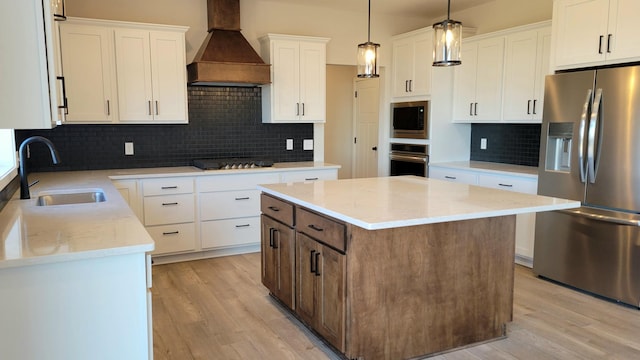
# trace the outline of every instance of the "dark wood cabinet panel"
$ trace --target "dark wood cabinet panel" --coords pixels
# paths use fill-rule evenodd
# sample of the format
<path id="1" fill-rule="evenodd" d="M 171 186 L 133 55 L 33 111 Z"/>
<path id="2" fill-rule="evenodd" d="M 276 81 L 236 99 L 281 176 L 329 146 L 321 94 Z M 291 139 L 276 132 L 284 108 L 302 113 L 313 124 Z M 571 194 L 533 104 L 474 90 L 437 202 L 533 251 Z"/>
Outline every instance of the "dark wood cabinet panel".
<path id="1" fill-rule="evenodd" d="M 294 256 L 295 230 L 262 214 L 261 236 L 262 264 L 262 282 L 271 292 L 275 296 L 291 309 L 295 309 L 294 274 Z"/>

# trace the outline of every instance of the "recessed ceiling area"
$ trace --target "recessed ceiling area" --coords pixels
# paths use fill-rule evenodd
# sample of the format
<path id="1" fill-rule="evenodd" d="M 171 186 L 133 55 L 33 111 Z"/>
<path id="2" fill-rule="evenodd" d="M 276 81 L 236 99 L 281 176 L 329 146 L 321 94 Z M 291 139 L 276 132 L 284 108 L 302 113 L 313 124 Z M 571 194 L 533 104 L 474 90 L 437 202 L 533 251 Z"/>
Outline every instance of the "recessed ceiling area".
<path id="1" fill-rule="evenodd" d="M 447 0 L 371 0 L 371 9 L 372 13 L 385 13 L 390 15 L 403 16 L 424 16 L 430 18 L 440 16 L 447 13 Z M 270 0 L 274 2 L 282 2 L 343 9 L 346 11 L 366 11 L 368 7 L 368 0 Z M 451 13 L 462 10 L 495 1 L 496 0 L 451 0 Z"/>

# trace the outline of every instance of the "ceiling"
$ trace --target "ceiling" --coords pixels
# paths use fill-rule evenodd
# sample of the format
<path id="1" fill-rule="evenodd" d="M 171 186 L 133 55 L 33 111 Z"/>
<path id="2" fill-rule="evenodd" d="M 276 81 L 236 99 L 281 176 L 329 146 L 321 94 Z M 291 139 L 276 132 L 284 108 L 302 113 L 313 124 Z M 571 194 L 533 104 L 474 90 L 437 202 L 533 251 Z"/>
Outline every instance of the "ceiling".
<path id="1" fill-rule="evenodd" d="M 403 16 L 423 16 L 431 18 L 446 14 L 447 10 L 447 0 L 371 0 L 371 9 L 372 13 L 385 13 L 390 15 Z M 284 2 L 342 9 L 350 11 L 367 11 L 368 4 L 367 0 L 269 0 L 276 2 Z M 451 0 L 451 13 L 491 2 L 496 0 Z"/>

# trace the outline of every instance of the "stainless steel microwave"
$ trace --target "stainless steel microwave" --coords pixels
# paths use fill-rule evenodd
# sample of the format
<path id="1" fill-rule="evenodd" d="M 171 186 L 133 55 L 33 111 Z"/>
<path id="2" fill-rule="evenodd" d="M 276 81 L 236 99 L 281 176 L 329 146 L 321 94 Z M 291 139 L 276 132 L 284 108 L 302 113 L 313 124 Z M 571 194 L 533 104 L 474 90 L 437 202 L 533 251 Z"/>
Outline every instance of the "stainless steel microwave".
<path id="1" fill-rule="evenodd" d="M 391 134 L 393 138 L 429 139 L 429 101 L 417 101 L 415 102 L 400 102 L 391 104 L 391 121 L 392 125 Z"/>

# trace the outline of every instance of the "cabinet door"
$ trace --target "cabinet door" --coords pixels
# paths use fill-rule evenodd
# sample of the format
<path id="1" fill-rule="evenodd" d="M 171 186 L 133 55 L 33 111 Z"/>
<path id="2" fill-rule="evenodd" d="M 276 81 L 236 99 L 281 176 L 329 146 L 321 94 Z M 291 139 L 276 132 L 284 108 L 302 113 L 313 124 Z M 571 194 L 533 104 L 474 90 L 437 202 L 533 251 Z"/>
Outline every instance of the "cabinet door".
<path id="1" fill-rule="evenodd" d="M 554 21 L 555 53 L 555 66 L 564 68 L 588 64 L 592 65 L 603 64 L 605 59 L 608 26 L 609 0 L 562 0 L 554 2 L 554 12 L 553 17 Z"/>
<path id="2" fill-rule="evenodd" d="M 610 0 L 608 34 L 611 34 L 610 44 L 608 44 L 610 53 L 607 54 L 607 61 L 613 61 L 617 62 L 637 60 L 640 56 L 640 49 L 637 34 L 640 33 L 640 21 L 638 21 L 638 14 L 640 14 L 640 1 L 636 0 Z"/>
<path id="3" fill-rule="evenodd" d="M 119 118 L 121 122 L 148 122 L 153 121 L 154 105 L 153 101 L 151 76 L 151 62 L 149 32 L 143 30 L 115 29 L 115 51 L 118 85 Z"/>
<path id="4" fill-rule="evenodd" d="M 506 47 L 504 83 L 504 102 L 502 119 L 505 121 L 520 121 L 524 122 L 532 119 L 534 92 L 536 81 L 537 52 L 538 34 L 537 30 L 533 30 L 507 36 L 506 41 Z"/>
<path id="5" fill-rule="evenodd" d="M 301 319 L 309 325 L 313 325 L 313 321 L 316 317 L 316 298 L 315 294 L 316 282 L 316 275 L 313 265 L 316 261 L 316 254 L 318 253 L 317 242 L 304 234 L 296 233 L 296 260 L 295 264 L 296 272 L 296 291 L 297 293 L 296 312 Z"/>
<path id="6" fill-rule="evenodd" d="M 300 62 L 299 41 L 278 40 L 273 42 L 272 85 L 272 108 L 273 118 L 279 121 L 287 121 L 294 122 L 299 119 L 300 110 L 300 102 L 299 98 L 300 88 Z"/>
<path id="7" fill-rule="evenodd" d="M 474 113 L 474 107 L 476 100 L 475 96 L 476 92 L 476 75 L 478 51 L 478 47 L 477 43 L 466 43 L 462 45 L 461 56 L 463 60 L 461 65 L 455 67 L 454 74 L 454 82 L 453 121 L 470 122 L 475 118 Z"/>
<path id="8" fill-rule="evenodd" d="M 261 214 L 261 277 L 263 285 L 269 289 L 272 294 L 276 295 L 276 276 L 278 264 L 276 263 L 277 255 L 273 243 L 273 230 L 277 226 L 277 222 L 270 218 Z"/>
<path id="9" fill-rule="evenodd" d="M 414 52 L 413 51 L 413 41 L 409 38 L 405 38 L 394 41 L 393 46 L 393 58 L 392 91 L 393 97 L 403 97 L 409 95 L 409 81 L 412 77 Z"/>
<path id="10" fill-rule="evenodd" d="M 62 58 L 68 104 L 68 113 L 65 118 L 67 123 L 109 123 L 115 120 L 117 107 L 115 94 L 116 90 L 115 71 L 113 60 L 113 52 L 112 31 L 106 27 L 64 22 L 60 24 L 60 30 L 62 53 Z"/>
<path id="11" fill-rule="evenodd" d="M 544 105 L 544 94 L 545 80 L 546 76 L 552 73 L 550 65 L 551 55 L 551 49 L 552 39 L 551 28 L 539 29 L 538 36 L 537 57 L 538 55 L 536 74 L 536 81 L 534 89 L 534 100 L 532 112 L 532 118 L 533 122 L 538 123 L 542 122 L 542 117 Z"/>
<path id="12" fill-rule="evenodd" d="M 300 103 L 299 112 L 301 120 L 305 122 L 323 122 L 326 117 L 326 52 L 324 43 L 300 42 Z"/>
<path id="13" fill-rule="evenodd" d="M 294 275 L 295 271 L 294 266 L 294 257 L 295 251 L 294 247 L 295 241 L 295 230 L 281 223 L 267 218 L 268 227 L 263 226 L 263 238 L 266 237 L 265 242 L 263 239 L 263 248 L 272 253 L 270 260 L 275 270 L 269 273 L 273 276 L 271 289 L 273 294 L 292 310 L 295 306 Z"/>
<path id="14" fill-rule="evenodd" d="M 344 352 L 344 343 L 346 288 L 346 260 L 344 255 L 326 246 L 319 246 L 321 254 L 317 265 L 319 268 L 319 277 L 316 278 L 317 282 L 317 317 L 316 330 L 328 341 L 340 351 Z"/>
<path id="15" fill-rule="evenodd" d="M 474 108 L 475 121 L 495 122 L 501 120 L 502 90 L 502 83 L 504 56 L 504 37 L 482 40 L 478 44 L 477 60 L 476 79 L 476 98 Z"/>
<path id="16" fill-rule="evenodd" d="M 431 77 L 433 58 L 433 36 L 431 32 L 427 32 L 415 36 L 414 41 L 413 76 L 413 81 L 411 85 L 411 96 L 425 96 L 431 94 Z"/>
<path id="17" fill-rule="evenodd" d="M 150 36 L 151 76 L 153 100 L 153 113 L 155 122 L 169 122 L 173 123 L 186 122 L 188 118 L 187 111 L 185 52 L 184 36 L 182 33 L 151 31 Z"/>

